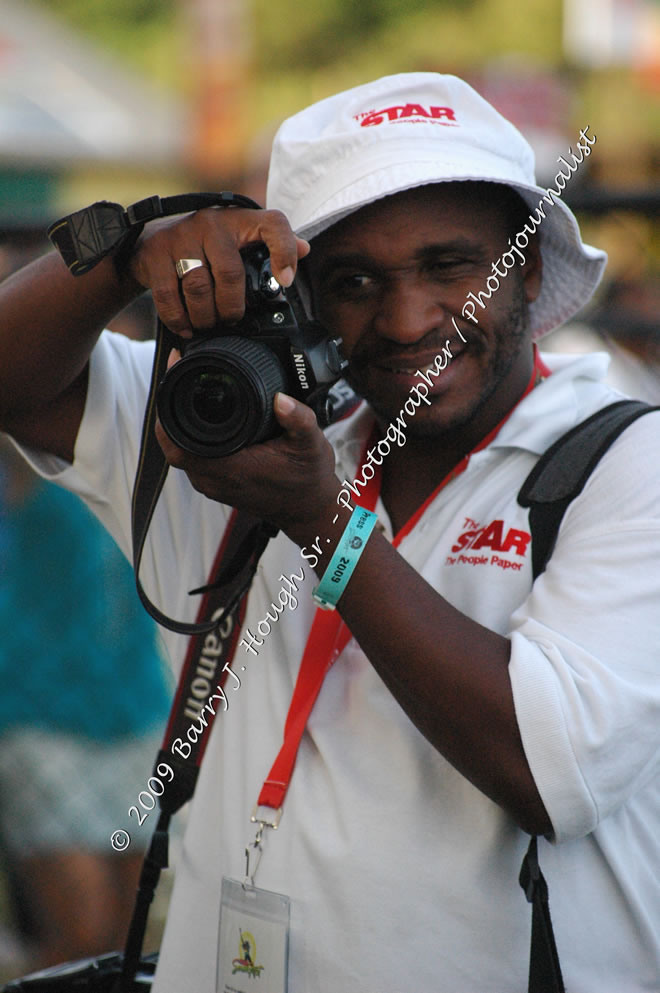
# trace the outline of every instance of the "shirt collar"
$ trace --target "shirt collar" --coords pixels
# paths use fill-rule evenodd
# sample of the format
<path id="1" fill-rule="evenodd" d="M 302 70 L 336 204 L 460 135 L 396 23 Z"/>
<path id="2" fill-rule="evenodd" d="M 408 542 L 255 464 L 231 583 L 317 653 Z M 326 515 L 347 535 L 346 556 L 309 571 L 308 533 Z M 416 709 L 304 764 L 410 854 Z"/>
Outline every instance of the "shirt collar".
<path id="1" fill-rule="evenodd" d="M 605 353 L 591 353 L 578 356 L 543 352 L 542 357 L 552 374 L 520 402 L 489 447 L 494 448 L 512 447 L 524 449 L 540 455 L 560 436 L 603 404 L 603 399 L 609 390 L 614 400 L 615 396 L 603 383 L 609 363 L 609 356 Z"/>
<path id="2" fill-rule="evenodd" d="M 568 354 L 542 353 L 542 358 L 552 374 L 537 386 L 520 402 L 487 448 L 474 454 L 475 459 L 496 448 L 518 448 L 540 455 L 561 435 L 602 405 L 607 389 L 603 381 L 606 375 L 610 359 L 606 353 L 595 352 L 577 356 Z M 373 425 L 373 414 L 366 403 L 362 403 L 354 413 L 328 430 L 328 436 L 335 449 L 337 460 L 337 474 L 341 476 L 352 472 L 361 455 L 364 445 Z M 615 391 L 611 391 L 612 400 L 616 399 Z"/>

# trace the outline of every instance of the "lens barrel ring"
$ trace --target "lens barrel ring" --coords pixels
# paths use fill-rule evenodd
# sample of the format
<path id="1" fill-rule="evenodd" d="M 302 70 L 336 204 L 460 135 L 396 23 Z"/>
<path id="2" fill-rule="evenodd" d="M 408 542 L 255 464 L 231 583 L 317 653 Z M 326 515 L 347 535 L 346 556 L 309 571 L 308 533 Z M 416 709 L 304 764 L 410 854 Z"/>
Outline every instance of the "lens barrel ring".
<path id="1" fill-rule="evenodd" d="M 184 356 L 168 370 L 159 387 L 157 400 L 159 417 L 167 434 L 183 450 L 206 457 L 221 457 L 273 436 L 278 430 L 273 411 L 273 400 L 276 393 L 287 389 L 286 375 L 280 361 L 273 351 L 264 344 L 245 337 L 228 336 L 212 338 L 201 338 L 188 347 Z"/>

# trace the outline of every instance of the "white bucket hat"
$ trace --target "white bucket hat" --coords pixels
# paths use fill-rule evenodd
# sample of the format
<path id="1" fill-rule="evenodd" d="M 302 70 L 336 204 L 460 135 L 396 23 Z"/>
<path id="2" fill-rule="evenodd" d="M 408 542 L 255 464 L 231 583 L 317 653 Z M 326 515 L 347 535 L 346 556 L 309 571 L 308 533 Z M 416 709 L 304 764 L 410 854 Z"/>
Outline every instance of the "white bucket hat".
<path id="1" fill-rule="evenodd" d="M 491 181 L 512 186 L 529 206 L 534 217 L 540 201 L 546 217 L 537 226 L 544 266 L 541 292 L 528 310 L 535 339 L 570 318 L 587 303 L 599 282 L 607 260 L 605 253 L 582 243 L 576 218 L 558 197 L 547 197 L 547 191 L 535 184 L 533 149 L 516 129 L 464 81 L 454 76 L 431 73 L 410 73 L 384 77 L 320 101 L 283 122 L 274 139 L 267 191 L 267 207 L 283 210 L 297 235 L 309 239 L 358 209 L 378 199 L 424 184 L 465 180 Z M 558 157 L 569 150 L 558 149 Z"/>

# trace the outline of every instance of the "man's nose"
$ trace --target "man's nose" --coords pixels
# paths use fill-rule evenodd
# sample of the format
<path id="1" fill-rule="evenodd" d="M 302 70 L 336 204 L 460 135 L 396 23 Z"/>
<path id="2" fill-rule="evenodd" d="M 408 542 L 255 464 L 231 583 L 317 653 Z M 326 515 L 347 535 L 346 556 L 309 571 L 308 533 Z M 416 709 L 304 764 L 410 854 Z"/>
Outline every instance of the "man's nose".
<path id="1" fill-rule="evenodd" d="M 378 309 L 374 318 L 374 328 L 379 335 L 402 344 L 413 344 L 420 340 L 433 330 L 439 328 L 448 319 L 446 310 L 442 300 L 441 288 L 412 274 L 407 274 L 388 279 L 381 292 L 378 303 Z"/>

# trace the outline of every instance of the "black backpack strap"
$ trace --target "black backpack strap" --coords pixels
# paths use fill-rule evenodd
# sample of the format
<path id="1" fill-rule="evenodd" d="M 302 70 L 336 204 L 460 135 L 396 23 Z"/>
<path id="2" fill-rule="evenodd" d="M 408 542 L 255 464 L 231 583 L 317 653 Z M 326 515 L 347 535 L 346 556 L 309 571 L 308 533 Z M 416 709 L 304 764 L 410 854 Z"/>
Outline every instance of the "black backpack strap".
<path id="1" fill-rule="evenodd" d="M 565 993 L 565 989 L 550 916 L 547 884 L 539 865 L 537 847 L 537 837 L 533 836 L 522 864 L 519 881 L 528 901 L 532 906 L 532 923 L 528 989 L 529 993 Z"/>
<path id="2" fill-rule="evenodd" d="M 647 412 L 660 409 L 637 400 L 622 400 L 603 408 L 559 438 L 538 461 L 522 485 L 517 498 L 521 506 L 530 508 L 529 520 L 532 537 L 532 567 L 535 580 L 544 569 L 553 550 L 561 521 L 567 507 L 582 490 L 593 470 L 605 452 L 628 425 Z"/>
<path id="3" fill-rule="evenodd" d="M 660 408 L 636 400 L 622 400 L 603 408 L 560 437 L 537 462 L 518 492 L 518 504 L 530 508 L 529 520 L 532 539 L 532 564 L 534 580 L 543 572 L 553 550 L 562 518 L 568 506 L 580 493 L 600 459 L 626 427 L 643 414 Z M 564 993 L 565 989 L 550 915 L 547 884 L 538 864 L 537 837 L 532 837 L 522 865 L 519 881 L 532 908 L 532 923 L 528 993 Z"/>

